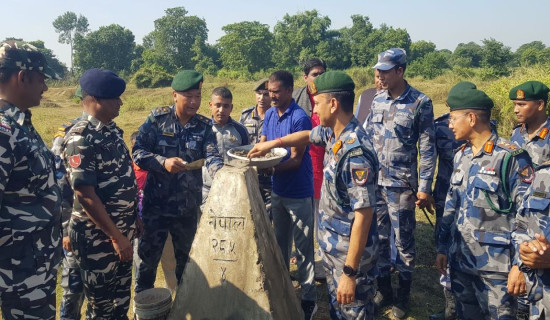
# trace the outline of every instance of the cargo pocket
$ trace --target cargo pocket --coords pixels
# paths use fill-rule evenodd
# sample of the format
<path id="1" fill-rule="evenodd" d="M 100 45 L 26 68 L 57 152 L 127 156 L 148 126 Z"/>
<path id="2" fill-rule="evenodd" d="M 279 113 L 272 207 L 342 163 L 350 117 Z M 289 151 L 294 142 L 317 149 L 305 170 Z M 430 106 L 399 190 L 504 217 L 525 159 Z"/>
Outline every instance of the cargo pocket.
<path id="1" fill-rule="evenodd" d="M 399 112 L 395 114 L 394 122 L 395 126 L 394 130 L 396 135 L 403 144 L 410 147 L 410 146 L 414 145 L 416 141 L 413 127 L 414 121 L 414 116 L 409 113 Z"/>
<path id="2" fill-rule="evenodd" d="M 474 230 L 474 239 L 478 242 L 481 249 L 480 252 L 476 252 L 476 250 L 472 250 L 471 254 L 475 256 L 476 265 L 480 271 L 495 272 L 502 272 L 506 273 L 509 272 L 511 265 L 510 253 L 511 243 L 511 234 L 508 232 L 494 232 L 479 230 Z"/>
<path id="3" fill-rule="evenodd" d="M 499 201 L 497 193 L 499 187 L 500 179 L 496 176 L 482 175 L 484 176 L 476 175 L 472 183 L 474 188 L 473 193 L 473 205 L 480 208 L 493 210 L 491 204 L 495 207 L 499 209 L 506 209 L 504 208 L 500 208 Z"/>
<path id="4" fill-rule="evenodd" d="M 335 255 L 342 252 L 346 252 L 349 248 L 349 243 L 351 232 L 351 222 L 343 221 L 333 217 L 331 218 L 322 220 L 320 224 L 322 228 L 325 232 L 323 232 L 322 239 L 319 244 L 321 248 L 325 251 Z"/>

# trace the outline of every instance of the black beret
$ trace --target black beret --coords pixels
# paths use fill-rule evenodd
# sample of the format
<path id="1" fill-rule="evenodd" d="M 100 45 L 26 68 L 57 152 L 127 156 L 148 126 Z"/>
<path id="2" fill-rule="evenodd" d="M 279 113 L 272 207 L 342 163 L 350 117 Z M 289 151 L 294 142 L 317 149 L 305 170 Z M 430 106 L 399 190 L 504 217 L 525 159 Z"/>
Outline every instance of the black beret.
<path id="1" fill-rule="evenodd" d="M 125 90 L 126 84 L 124 80 L 110 70 L 102 70 L 95 68 L 86 71 L 80 78 L 80 86 L 82 90 L 91 96 L 102 99 L 111 99 L 120 97 Z"/>

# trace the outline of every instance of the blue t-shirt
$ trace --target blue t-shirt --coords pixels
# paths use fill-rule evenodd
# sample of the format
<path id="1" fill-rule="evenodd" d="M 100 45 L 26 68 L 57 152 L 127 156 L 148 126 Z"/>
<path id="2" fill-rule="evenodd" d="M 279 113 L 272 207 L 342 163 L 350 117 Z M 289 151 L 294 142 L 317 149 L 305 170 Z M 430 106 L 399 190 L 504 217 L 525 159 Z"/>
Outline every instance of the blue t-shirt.
<path id="1" fill-rule="evenodd" d="M 273 177 L 273 192 L 279 196 L 291 198 L 305 198 L 313 196 L 313 178 L 311 158 L 309 152 L 309 147 L 306 147 L 300 166 L 297 170 L 284 171 L 280 172 L 276 171 Z M 280 118 L 276 108 L 270 108 L 265 115 L 262 135 L 266 135 L 267 141 L 279 138 L 295 132 L 312 129 L 311 121 L 305 112 L 293 99 L 290 105 Z M 287 156 L 283 160 L 284 163 L 290 156 L 290 148 L 286 148 L 288 152 Z"/>

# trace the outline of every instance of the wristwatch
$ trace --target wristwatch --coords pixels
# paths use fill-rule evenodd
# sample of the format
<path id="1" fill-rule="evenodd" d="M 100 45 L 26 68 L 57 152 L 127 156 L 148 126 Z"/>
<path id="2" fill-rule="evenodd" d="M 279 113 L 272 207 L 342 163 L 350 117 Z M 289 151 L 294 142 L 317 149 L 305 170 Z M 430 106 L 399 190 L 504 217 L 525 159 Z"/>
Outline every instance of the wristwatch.
<path id="1" fill-rule="evenodd" d="M 343 269 L 343 272 L 346 276 L 351 277 L 355 277 L 358 273 L 358 271 L 354 269 L 350 266 L 349 265 L 345 265 Z"/>

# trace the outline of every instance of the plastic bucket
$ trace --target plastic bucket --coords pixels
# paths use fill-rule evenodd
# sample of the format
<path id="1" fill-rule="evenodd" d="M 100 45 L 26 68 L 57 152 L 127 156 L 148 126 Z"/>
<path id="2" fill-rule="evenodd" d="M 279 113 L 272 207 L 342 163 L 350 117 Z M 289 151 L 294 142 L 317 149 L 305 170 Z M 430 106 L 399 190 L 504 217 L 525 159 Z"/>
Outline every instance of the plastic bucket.
<path id="1" fill-rule="evenodd" d="M 134 320 L 166 320 L 171 310 L 172 298 L 171 291 L 166 288 L 153 288 L 142 291 L 136 294 L 134 298 Z"/>

